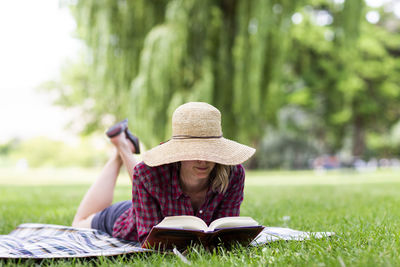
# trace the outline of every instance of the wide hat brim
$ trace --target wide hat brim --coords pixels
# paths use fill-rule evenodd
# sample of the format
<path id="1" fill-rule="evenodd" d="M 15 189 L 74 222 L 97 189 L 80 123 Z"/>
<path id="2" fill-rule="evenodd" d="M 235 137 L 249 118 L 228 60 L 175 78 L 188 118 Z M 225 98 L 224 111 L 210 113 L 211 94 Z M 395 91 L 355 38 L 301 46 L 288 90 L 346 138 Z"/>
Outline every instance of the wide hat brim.
<path id="1" fill-rule="evenodd" d="M 222 138 L 204 139 L 195 138 L 191 139 L 172 139 L 144 153 L 143 160 L 148 166 L 157 166 L 175 162 L 191 160 L 201 160 L 213 162 L 225 165 L 236 165 L 242 163 L 250 158 L 255 153 L 255 149 L 228 139 L 221 137 Z"/>

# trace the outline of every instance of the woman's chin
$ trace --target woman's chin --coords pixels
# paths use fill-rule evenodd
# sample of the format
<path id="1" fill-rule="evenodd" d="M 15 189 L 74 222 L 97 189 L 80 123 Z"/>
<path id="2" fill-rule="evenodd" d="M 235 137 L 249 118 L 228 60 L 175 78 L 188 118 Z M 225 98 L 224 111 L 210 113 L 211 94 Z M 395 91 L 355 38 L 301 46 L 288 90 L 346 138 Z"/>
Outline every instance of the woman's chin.
<path id="1" fill-rule="evenodd" d="M 201 172 L 203 173 L 198 173 L 196 174 L 197 178 L 201 179 L 205 179 L 209 177 L 209 172 Z"/>

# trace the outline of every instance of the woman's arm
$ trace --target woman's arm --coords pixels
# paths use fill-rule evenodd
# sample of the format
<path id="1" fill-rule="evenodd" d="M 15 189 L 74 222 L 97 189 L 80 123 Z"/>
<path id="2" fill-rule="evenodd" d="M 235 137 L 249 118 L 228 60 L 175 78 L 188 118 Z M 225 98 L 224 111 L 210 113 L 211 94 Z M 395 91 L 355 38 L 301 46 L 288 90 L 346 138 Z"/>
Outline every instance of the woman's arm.
<path id="1" fill-rule="evenodd" d="M 133 189 L 132 194 L 133 198 L 132 200 L 134 213 L 133 213 L 136 217 L 136 227 L 139 241 L 143 242 L 154 225 L 158 224 L 163 218 L 160 208 L 159 202 L 156 198 L 152 196 L 152 192 L 153 187 L 158 186 L 151 183 L 152 179 L 151 174 L 145 168 L 143 164 L 138 164 L 135 169 L 133 176 Z"/>

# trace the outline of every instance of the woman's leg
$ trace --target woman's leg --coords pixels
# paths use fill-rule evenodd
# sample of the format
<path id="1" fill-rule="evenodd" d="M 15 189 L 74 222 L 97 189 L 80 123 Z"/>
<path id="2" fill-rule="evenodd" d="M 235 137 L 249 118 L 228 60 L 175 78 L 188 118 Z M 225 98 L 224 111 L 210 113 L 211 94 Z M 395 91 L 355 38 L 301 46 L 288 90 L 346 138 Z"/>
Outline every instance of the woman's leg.
<path id="1" fill-rule="evenodd" d="M 106 208 L 112 204 L 115 185 L 117 180 L 122 163 L 122 161 L 117 151 L 116 150 L 103 168 L 100 174 L 96 180 L 89 189 L 82 200 L 79 206 L 73 221 L 72 226 L 75 227 L 91 228 L 91 222 L 94 215 L 98 212 Z"/>
<path id="2" fill-rule="evenodd" d="M 126 141 L 125 133 L 123 133 L 111 139 L 111 141 L 116 148 L 114 153 L 103 168 L 99 176 L 89 189 L 85 195 L 79 206 L 73 221 L 72 224 L 73 227 L 90 228 L 92 220 L 95 214 L 110 206 L 113 200 L 114 190 L 116 183 L 123 161 L 121 158 L 121 154 L 125 154 L 124 157 L 129 159 L 129 166 L 125 166 L 129 170 L 133 170 L 133 167 L 137 164 L 132 154 L 134 151 L 133 145 Z M 124 159 L 125 164 L 127 163 Z"/>

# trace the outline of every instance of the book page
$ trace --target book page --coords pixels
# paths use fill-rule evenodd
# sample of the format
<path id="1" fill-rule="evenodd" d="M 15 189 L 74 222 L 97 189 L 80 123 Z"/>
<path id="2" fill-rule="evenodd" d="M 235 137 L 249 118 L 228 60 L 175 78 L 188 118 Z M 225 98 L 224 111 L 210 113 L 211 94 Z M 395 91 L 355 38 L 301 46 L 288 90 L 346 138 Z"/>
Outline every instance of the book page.
<path id="1" fill-rule="evenodd" d="M 215 229 L 230 228 L 237 227 L 254 226 L 258 226 L 259 224 L 253 218 L 249 217 L 242 217 L 236 216 L 238 217 L 226 217 L 218 219 L 212 222 L 209 226 L 207 230 L 208 231 L 214 231 Z"/>
<path id="2" fill-rule="evenodd" d="M 194 216 L 189 216 L 183 215 L 181 216 L 170 216 L 166 217 L 158 224 L 155 226 L 158 227 L 173 228 L 180 229 L 197 230 L 201 230 L 205 231 L 207 229 L 207 225 L 203 220 L 199 218 Z"/>

